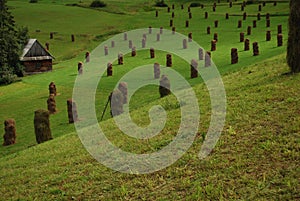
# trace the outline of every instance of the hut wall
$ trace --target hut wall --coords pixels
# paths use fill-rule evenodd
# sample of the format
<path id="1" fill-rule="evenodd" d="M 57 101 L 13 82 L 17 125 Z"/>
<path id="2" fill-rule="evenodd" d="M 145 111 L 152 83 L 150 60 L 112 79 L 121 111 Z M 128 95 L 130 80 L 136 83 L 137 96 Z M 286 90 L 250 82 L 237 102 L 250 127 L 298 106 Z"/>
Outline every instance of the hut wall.
<path id="1" fill-rule="evenodd" d="M 24 61 L 23 64 L 25 68 L 25 72 L 30 73 L 41 72 L 52 71 L 52 60 L 50 59 L 48 60 L 42 60 L 28 61 Z"/>

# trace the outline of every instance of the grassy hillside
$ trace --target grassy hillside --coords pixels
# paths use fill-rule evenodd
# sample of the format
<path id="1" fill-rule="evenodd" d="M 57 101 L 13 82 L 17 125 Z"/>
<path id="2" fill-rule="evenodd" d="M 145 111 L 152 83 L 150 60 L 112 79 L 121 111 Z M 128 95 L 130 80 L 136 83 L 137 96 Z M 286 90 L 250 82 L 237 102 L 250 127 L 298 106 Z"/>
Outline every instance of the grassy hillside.
<path id="1" fill-rule="evenodd" d="M 77 74 L 77 62 L 84 60 L 85 51 L 92 51 L 96 46 L 116 33 L 137 28 L 144 28 L 150 26 L 158 28 L 162 26 L 166 29 L 170 29 L 169 24 L 171 13 L 167 13 L 166 8 L 153 8 L 154 0 L 141 5 L 139 1 L 132 1 L 125 3 L 118 1 L 105 1 L 114 9 L 122 9 L 125 13 L 101 11 L 75 6 L 66 6 L 68 3 L 80 3 L 76 1 L 54 1 L 42 0 L 35 4 L 31 4 L 26 1 L 14 0 L 8 0 L 9 5 L 18 25 L 28 26 L 31 38 L 37 38 L 42 44 L 50 42 L 50 51 L 55 57 L 54 72 L 25 77 L 22 81 L 8 86 L 0 86 L 0 102 L 1 108 L 0 119 L 15 118 L 17 123 L 17 132 L 18 136 L 16 145 L 7 147 L 0 147 L 0 155 L 6 155 L 26 148 L 35 145 L 33 126 L 33 113 L 36 109 L 45 108 L 48 95 L 48 85 L 52 80 L 56 83 L 59 94 L 56 98 L 58 113 L 51 117 L 51 127 L 54 138 L 74 131 L 74 126 L 67 123 L 66 100 L 72 96 L 73 84 Z M 258 23 L 258 27 L 254 29 L 251 36 L 245 36 L 252 41 L 259 41 L 261 55 L 257 57 L 252 57 L 252 51 L 243 51 L 243 43 L 239 43 L 239 32 L 246 31 L 248 24 L 251 26 L 257 12 L 257 4 L 247 6 L 245 10 L 249 16 L 243 23 L 243 29 L 237 29 L 237 21 L 242 18 L 240 8 L 241 1 L 237 1 L 230 10 L 225 0 L 218 6 L 216 13 L 212 12 L 211 1 L 202 1 L 207 5 L 203 8 L 192 8 L 193 17 L 190 21 L 190 28 L 184 28 L 185 21 L 188 17 L 187 7 L 191 1 L 165 1 L 170 5 L 175 2 L 175 13 L 174 24 L 178 32 L 184 34 L 193 33 L 193 39 L 206 49 L 210 51 L 210 42 L 215 31 L 219 34 L 219 41 L 217 45 L 217 51 L 212 53 L 212 58 L 223 75 L 240 69 L 250 64 L 284 53 L 286 49 L 288 3 L 280 3 L 276 6 L 269 2 L 260 14 L 271 13 L 271 21 L 272 41 L 265 42 L 265 19 L 264 15 Z M 117 73 L 110 81 L 102 84 L 96 98 L 97 115 L 99 120 L 106 102 L 107 97 L 117 81 L 126 72 L 135 67 L 156 62 L 165 64 L 165 53 L 157 54 L 156 60 L 148 60 L 148 51 L 138 53 L 136 58 L 126 55 L 125 64 L 121 69 L 115 68 Z M 189 68 L 189 64 L 175 56 L 174 61 L 174 69 L 179 70 L 192 85 L 202 82 L 200 78 L 193 80 L 189 79 L 189 72 L 181 69 Z M 146 103 L 156 100 L 160 97 L 141 91 L 136 96 L 136 100 L 130 106 L 135 109 Z M 276 47 L 277 24 L 283 24 L 284 47 Z M 239 51 L 240 63 L 235 65 L 230 65 L 230 51 L 231 47 L 237 47 Z M 212 26 L 211 35 L 206 34 L 206 26 Z M 71 33 L 76 35 L 76 42 L 72 43 L 70 37 Z M 214 20 L 219 20 L 219 28 L 213 28 Z M 55 32 L 53 40 L 49 39 L 49 32 Z M 225 12 L 230 13 L 230 20 L 225 20 Z M 154 9 L 159 9 L 159 17 L 156 19 Z M 209 19 L 205 20 L 204 15 L 205 11 L 209 12 Z M 185 9 L 181 10 L 179 5 L 184 3 Z M 139 12 L 135 12 L 133 8 L 138 8 Z M 3 124 L 0 124 L 0 130 L 3 130 Z M 109 118 L 108 112 L 104 119 Z M 87 5 L 87 0 L 81 3 Z M 144 8 L 151 7 L 151 9 Z"/>
<path id="2" fill-rule="evenodd" d="M 241 29 L 237 29 L 237 22 L 242 18 L 241 1 L 234 2 L 233 8 L 229 8 L 226 0 L 222 0 L 217 6 L 216 12 L 212 12 L 212 1 L 166 0 L 167 5 L 175 4 L 175 13 L 174 24 L 176 31 L 186 35 L 191 31 L 195 40 L 208 51 L 214 33 L 218 33 L 217 51 L 212 52 L 212 57 L 220 72 L 225 86 L 227 99 L 227 113 L 225 126 L 217 145 L 207 159 L 199 160 L 198 154 L 208 129 L 212 111 L 207 86 L 203 84 L 201 78 L 190 79 L 189 64 L 178 56 L 173 55 L 173 68 L 177 71 L 192 85 L 198 99 L 201 116 L 198 133 L 192 146 L 184 156 L 170 167 L 151 174 L 142 175 L 124 174 L 112 170 L 94 160 L 83 146 L 75 131 L 73 124 L 68 124 L 66 100 L 72 96 L 74 82 L 77 76 L 77 63 L 84 60 L 85 51 L 91 51 L 104 41 L 117 34 L 132 29 L 149 27 L 171 29 L 169 22 L 171 15 L 166 8 L 153 8 L 154 0 L 144 2 L 139 0 L 127 1 L 106 0 L 107 7 L 99 9 L 87 8 L 91 0 L 39 0 L 35 5 L 22 0 L 8 0 L 8 4 L 18 25 L 28 26 L 31 38 L 36 38 L 43 44 L 50 42 L 50 51 L 55 57 L 53 72 L 29 76 L 16 83 L 6 86 L 0 86 L 0 121 L 15 117 L 17 125 L 17 144 L 0 148 L 0 192 L 2 200 L 296 200 L 300 199 L 299 175 L 300 125 L 299 75 L 289 75 L 285 59 L 287 35 L 288 2 L 282 0 L 276 7 L 270 2 L 261 10 L 262 18 L 252 30 L 252 35 L 246 36 L 247 26 L 252 26 L 252 21 L 256 19 L 258 4 L 248 5 L 245 9 L 248 15 Z M 132 121 L 141 126 L 149 125 L 148 110 L 155 105 L 161 105 L 167 110 L 167 123 L 160 134 L 148 140 L 139 140 L 123 134 L 116 125 L 107 112 L 100 124 L 107 138 L 115 145 L 125 151 L 141 154 L 159 151 L 171 142 L 176 134 L 180 123 L 180 115 L 179 103 L 173 95 L 160 100 L 157 87 L 147 86 L 137 91 L 130 103 Z M 164 65 L 166 52 L 156 51 L 156 59 L 149 59 L 149 50 L 138 51 L 136 58 L 125 54 L 124 65 L 119 67 L 114 61 L 114 76 L 109 78 L 103 75 L 95 96 L 95 106 L 99 120 L 110 92 L 121 77 L 127 72 L 136 67 L 157 62 Z M 51 81 L 55 82 L 59 94 L 56 98 L 58 113 L 50 117 L 53 140 L 37 145 L 35 139 L 33 124 L 34 110 L 41 108 L 46 109 L 46 101 L 48 97 L 48 85 Z M 260 55 L 256 57 L 252 56 L 252 51 L 243 51 L 244 44 L 239 42 L 239 32 L 245 32 L 245 38 L 250 38 L 250 44 L 255 41 L 259 42 Z M 192 16 L 189 29 L 185 27 L 185 22 L 188 18 L 187 6 L 192 2 L 200 2 L 205 4 L 204 8 L 191 8 Z M 239 64 L 230 65 L 230 50 L 233 46 L 239 50 Z M 283 26 L 284 46 L 277 47 L 276 34 L 279 23 Z M 271 13 L 271 28 L 266 28 L 266 13 Z M 271 30 L 272 38 L 270 42 L 265 41 L 266 30 Z M 214 28 L 214 20 L 219 20 L 219 28 Z M 211 25 L 211 34 L 206 34 L 206 27 Z M 49 39 L 49 32 L 55 32 L 54 39 Z M 76 41 L 71 43 L 71 34 L 75 34 Z M 204 12 L 209 12 L 209 19 L 204 19 Z M 225 12 L 230 13 L 230 20 L 225 19 Z M 159 17 L 155 18 L 155 10 L 159 10 Z M 3 123 L 0 122 L 0 129 L 3 133 Z M 181 10 L 180 4 L 184 4 L 185 9 Z"/>
<path id="3" fill-rule="evenodd" d="M 297 200 L 300 196 L 299 173 L 299 148 L 300 131 L 299 116 L 299 87 L 295 87 L 300 81 L 300 75 L 287 75 L 288 67 L 284 64 L 286 59 L 282 56 L 252 65 L 237 72 L 223 77 L 228 99 L 227 121 L 223 132 L 216 147 L 209 157 L 204 160 L 199 160 L 197 155 L 203 140 L 203 135 L 207 130 L 210 110 L 206 87 L 201 84 L 194 87 L 199 99 L 201 114 L 201 119 L 199 132 L 191 149 L 178 161 L 173 165 L 163 170 L 148 175 L 136 175 L 124 174 L 110 170 L 97 162 L 90 156 L 82 146 L 76 134 L 70 134 L 14 154 L 0 158 L 0 165 L 1 170 L 0 177 L 2 199 L 23 200 L 156 200 L 248 200 Z M 172 136 L 176 131 L 176 118 L 171 118 L 171 122 L 161 135 L 149 141 L 136 140 L 123 136 L 118 129 L 112 126 L 112 119 L 100 124 L 105 130 L 107 137 L 124 150 L 139 152 L 151 152 L 160 148 L 172 140 Z M 177 102 L 171 97 L 167 97 L 137 110 L 132 114 L 135 120 L 147 121 L 146 111 L 152 104 L 173 105 Z M 168 112 L 175 116 L 179 109 L 170 107 Z"/>

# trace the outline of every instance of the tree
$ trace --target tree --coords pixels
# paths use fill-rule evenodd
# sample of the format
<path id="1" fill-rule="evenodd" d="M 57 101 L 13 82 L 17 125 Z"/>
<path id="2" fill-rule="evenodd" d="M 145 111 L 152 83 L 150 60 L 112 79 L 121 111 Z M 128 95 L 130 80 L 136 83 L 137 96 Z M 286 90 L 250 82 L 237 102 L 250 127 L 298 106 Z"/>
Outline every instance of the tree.
<path id="1" fill-rule="evenodd" d="M 6 5 L 6 0 L 1 0 L 0 3 L 0 84 L 8 84 L 14 81 L 15 75 L 22 76 L 23 74 L 23 69 L 19 61 L 19 57 L 24 46 L 28 38 L 28 32 L 27 28 L 18 28 L 15 26 L 15 22 L 13 18 Z"/>
<path id="2" fill-rule="evenodd" d="M 290 0 L 290 6 L 289 27 L 289 34 L 288 38 L 287 55 L 287 61 L 292 73 L 299 73 L 300 71 L 300 28 L 299 24 L 300 20 L 300 1 L 298 0 Z"/>

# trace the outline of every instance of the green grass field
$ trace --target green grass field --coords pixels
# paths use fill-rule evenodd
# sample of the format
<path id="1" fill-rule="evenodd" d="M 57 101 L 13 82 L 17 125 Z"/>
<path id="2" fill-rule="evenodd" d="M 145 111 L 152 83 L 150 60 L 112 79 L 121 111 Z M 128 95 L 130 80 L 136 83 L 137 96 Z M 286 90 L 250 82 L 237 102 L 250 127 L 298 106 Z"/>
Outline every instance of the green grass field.
<path id="1" fill-rule="evenodd" d="M 148 175 L 129 175 L 115 172 L 96 162 L 83 147 L 75 132 L 74 125 L 68 124 L 66 100 L 72 97 L 73 86 L 77 75 L 77 63 L 84 60 L 85 51 L 91 51 L 101 43 L 118 33 L 138 28 L 145 28 L 149 27 L 170 29 L 169 24 L 171 13 L 167 13 L 167 8 L 153 8 L 154 1 L 120 1 L 108 0 L 106 8 L 93 10 L 87 7 L 91 1 L 58 0 L 54 1 L 42 0 L 35 4 L 19 0 L 9 0 L 8 3 L 18 25 L 28 26 L 31 38 L 36 38 L 43 44 L 50 42 L 50 51 L 56 58 L 53 72 L 29 76 L 16 83 L 6 86 L 0 86 L 0 119 L 15 118 L 17 125 L 17 142 L 14 146 L 0 147 L 0 166 L 3 171 L 0 173 L 1 193 L 5 200 L 128 200 L 257 200 L 296 200 L 300 198 L 299 173 L 299 127 L 299 75 L 283 75 L 288 72 L 285 58 L 287 36 L 288 2 L 282 2 L 275 6 L 270 2 L 262 9 L 262 20 L 257 22 L 257 28 L 253 28 L 251 37 L 246 35 L 247 26 L 252 26 L 252 21 L 256 19 L 258 4 L 248 5 L 245 9 L 248 15 L 241 29 L 237 29 L 237 21 L 242 18 L 241 1 L 235 2 L 233 8 L 229 8 L 225 0 L 218 5 L 216 12 L 212 12 L 212 1 L 199 1 L 205 3 L 205 8 L 190 8 L 193 15 L 189 28 L 184 27 L 188 16 L 187 7 L 191 1 L 165 1 L 170 5 L 175 2 L 175 11 L 174 25 L 178 32 L 186 35 L 191 31 L 195 41 L 209 51 L 213 33 L 218 33 L 217 51 L 212 52 L 212 58 L 222 75 L 227 95 L 227 112 L 226 123 L 219 142 L 209 157 L 204 160 L 198 160 L 197 155 L 209 124 L 211 108 L 207 89 L 200 78 L 190 80 L 189 75 L 189 64 L 177 56 L 173 58 L 174 67 L 193 87 L 199 100 L 201 116 L 200 127 L 193 146 L 183 157 L 170 167 Z M 149 140 L 139 140 L 123 135 L 107 112 L 101 125 L 108 139 L 123 150 L 136 153 L 149 153 L 159 150 L 171 142 L 179 126 L 180 114 L 177 102 L 172 96 L 160 100 L 157 87 L 149 86 L 139 90 L 130 102 L 132 120 L 141 126 L 149 124 L 148 111 L 151 106 L 160 104 L 167 108 L 168 122 L 161 135 Z M 156 52 L 157 56 L 154 60 L 149 59 L 149 51 L 139 51 L 135 58 L 125 54 L 125 63 L 121 68 L 114 62 L 114 75 L 110 80 L 104 76 L 97 90 L 95 106 L 99 120 L 110 92 L 123 74 L 136 67 L 157 62 L 165 64 L 165 52 Z M 58 113 L 50 117 L 53 140 L 40 145 L 36 145 L 33 124 L 34 110 L 41 108 L 46 109 L 46 102 L 48 95 L 48 86 L 51 81 L 55 82 L 59 94 L 56 98 Z M 239 34 L 242 30 L 251 43 L 255 41 L 259 42 L 260 56 L 252 57 L 252 50 L 243 52 L 243 43 L 239 43 Z M 283 25 L 284 47 L 277 47 L 276 34 L 279 23 Z M 238 48 L 240 62 L 234 65 L 230 65 L 230 51 L 232 47 Z M 271 28 L 266 28 L 265 13 L 271 13 Z M 265 41 L 266 30 L 272 30 L 272 38 L 270 42 Z M 213 24 L 215 20 L 219 20 L 219 27 L 214 29 Z M 206 26 L 211 26 L 211 35 L 206 34 Z M 49 32 L 55 32 L 53 40 L 49 39 Z M 71 43 L 71 34 L 75 34 L 76 41 Z M 159 18 L 155 17 L 155 9 L 159 9 Z M 209 19 L 204 19 L 205 11 L 209 12 Z M 229 21 L 224 18 L 227 11 L 230 15 Z M 65 6 L 75 3 L 80 6 Z M 184 10 L 179 9 L 181 4 L 185 6 Z M 0 124 L 1 131 L 4 125 Z"/>

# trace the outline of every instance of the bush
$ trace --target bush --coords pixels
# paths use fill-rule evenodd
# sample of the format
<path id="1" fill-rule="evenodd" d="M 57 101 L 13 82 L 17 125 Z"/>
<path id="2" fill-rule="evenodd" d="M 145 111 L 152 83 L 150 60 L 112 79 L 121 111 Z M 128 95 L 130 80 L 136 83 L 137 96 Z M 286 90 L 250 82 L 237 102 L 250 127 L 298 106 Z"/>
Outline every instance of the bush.
<path id="1" fill-rule="evenodd" d="M 14 67 L 13 73 L 19 77 L 24 77 L 25 73 L 24 70 L 24 66 L 19 63 Z"/>
<path id="2" fill-rule="evenodd" d="M 157 0 L 155 6 L 160 7 L 168 7 L 168 5 L 163 1 L 165 0 Z"/>
<path id="3" fill-rule="evenodd" d="M 90 7 L 104 7 L 107 5 L 103 2 L 98 0 L 93 1 L 90 5 Z"/>
<path id="4" fill-rule="evenodd" d="M 11 70 L 9 70 L 9 68 L 5 66 L 1 67 L 4 69 L 0 70 L 0 85 L 5 85 L 15 82 L 17 80 L 17 76 L 13 74 Z"/>
<path id="5" fill-rule="evenodd" d="M 197 3 L 199 2 L 195 3 L 196 2 L 192 3 L 191 2 L 190 7 L 199 7 L 203 4 Z"/>
<path id="6" fill-rule="evenodd" d="M 37 0 L 30 0 L 29 3 L 37 3 L 39 1 Z"/>

